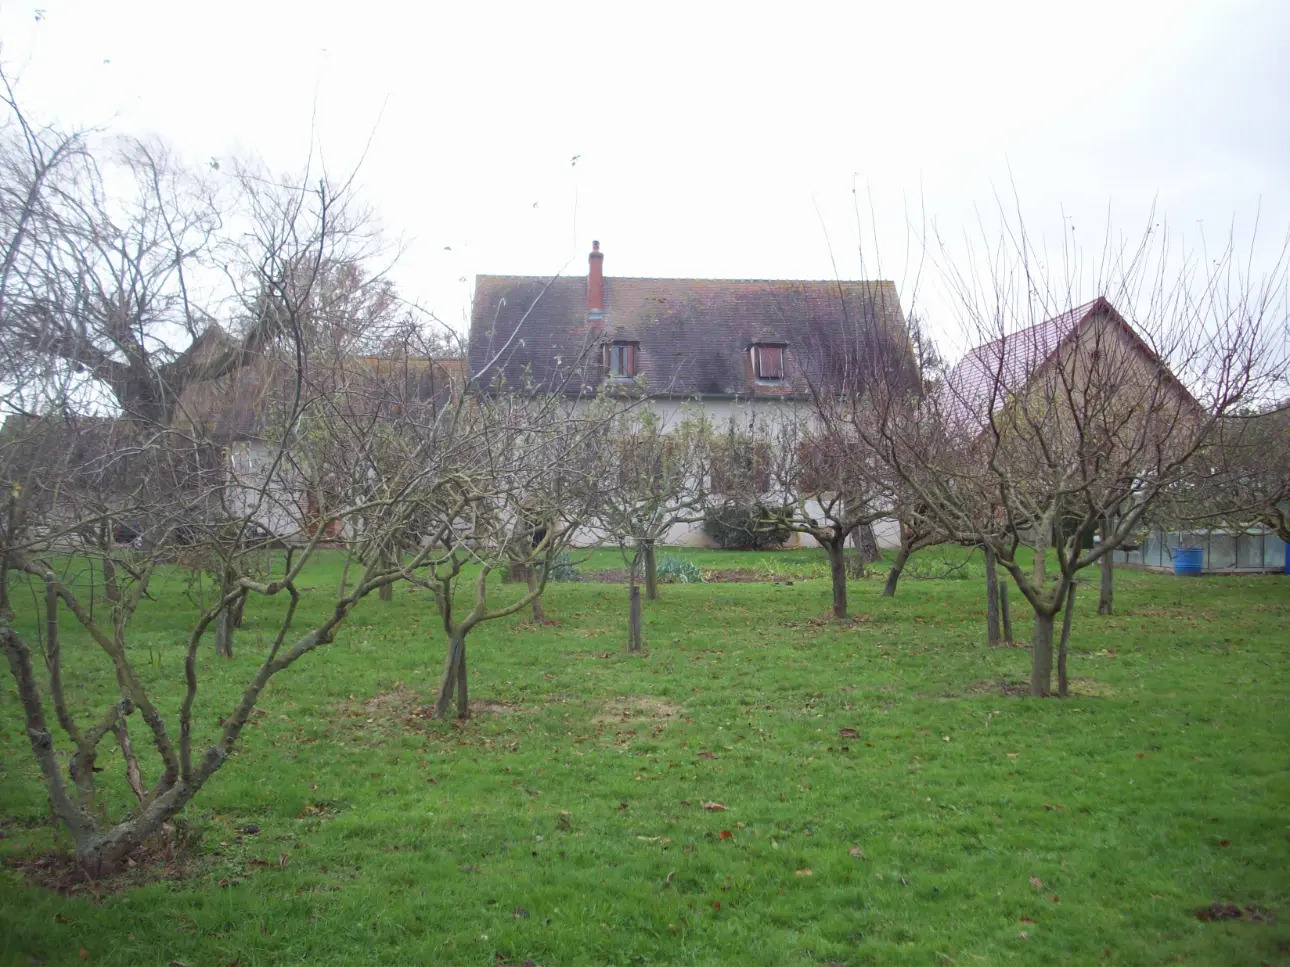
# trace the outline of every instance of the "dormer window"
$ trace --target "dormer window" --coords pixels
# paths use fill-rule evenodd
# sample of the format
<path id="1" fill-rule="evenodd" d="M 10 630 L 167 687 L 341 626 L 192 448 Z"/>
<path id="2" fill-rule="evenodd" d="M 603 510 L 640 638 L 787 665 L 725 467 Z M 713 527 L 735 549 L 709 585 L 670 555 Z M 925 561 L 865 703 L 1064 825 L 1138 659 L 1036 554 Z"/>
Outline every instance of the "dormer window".
<path id="1" fill-rule="evenodd" d="M 756 344 L 752 348 L 754 376 L 758 382 L 783 382 L 785 375 L 784 358 L 785 346 L 781 344 Z"/>
<path id="2" fill-rule="evenodd" d="M 612 379 L 633 379 L 637 374 L 637 359 L 639 344 L 625 341 L 615 341 L 605 346 L 605 360 L 607 376 Z"/>

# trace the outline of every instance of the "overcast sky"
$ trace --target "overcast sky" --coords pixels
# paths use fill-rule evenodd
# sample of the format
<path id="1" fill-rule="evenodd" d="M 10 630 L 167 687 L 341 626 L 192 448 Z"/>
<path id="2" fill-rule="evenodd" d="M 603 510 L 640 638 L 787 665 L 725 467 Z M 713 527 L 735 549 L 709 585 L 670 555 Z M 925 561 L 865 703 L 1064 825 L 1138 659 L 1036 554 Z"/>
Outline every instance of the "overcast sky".
<path id="1" fill-rule="evenodd" d="M 1290 2 L 1267 2 L 901 3 L 734 4 L 282 2 L 235 0 L 200 5 L 142 0 L 4 0 L 0 13 L 4 60 L 33 114 L 161 136 L 195 161 L 253 151 L 281 169 L 298 167 L 316 136 L 331 171 L 345 171 L 367 150 L 359 181 L 390 233 L 409 242 L 395 275 L 403 288 L 451 323 L 465 320 L 475 273 L 582 274 L 592 238 L 603 243 L 606 275 L 776 278 L 888 277 L 901 284 L 905 308 L 924 311 L 938 331 L 952 327 L 953 306 L 925 278 L 917 290 L 906 253 L 906 215 L 958 240 L 1015 185 L 1030 233 L 1057 245 L 1065 232 L 1099 243 L 1110 211 L 1117 230 L 1137 235 L 1153 202 L 1175 230 L 1222 239 L 1234 219 L 1246 239 L 1261 205 L 1263 226 L 1256 261 L 1271 261 L 1290 225 Z M 865 225 L 872 200 L 879 244 L 857 252 L 856 188 Z"/>

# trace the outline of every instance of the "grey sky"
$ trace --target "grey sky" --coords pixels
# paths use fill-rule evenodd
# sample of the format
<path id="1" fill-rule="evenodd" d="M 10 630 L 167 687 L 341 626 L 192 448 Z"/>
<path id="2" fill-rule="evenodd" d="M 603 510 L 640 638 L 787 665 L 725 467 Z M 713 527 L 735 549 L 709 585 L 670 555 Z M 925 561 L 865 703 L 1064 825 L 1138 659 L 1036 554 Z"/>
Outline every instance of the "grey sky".
<path id="1" fill-rule="evenodd" d="M 1261 203 L 1263 228 L 1256 262 L 1272 259 L 1290 222 L 1290 3 L 1137 2 L 925 4 L 454 4 L 229 2 L 195 5 L 139 0 L 37 0 L 0 6 L 3 55 L 29 107 L 62 120 L 158 134 L 196 161 L 254 150 L 276 167 L 296 167 L 309 148 L 313 123 L 331 171 L 350 167 L 373 137 L 359 180 L 389 230 L 410 244 L 395 273 L 404 290 L 453 323 L 465 318 L 474 273 L 582 273 L 591 239 L 603 241 L 607 275 L 820 278 L 842 276 L 879 275 L 870 238 L 861 266 L 852 188 L 857 185 L 865 223 L 871 196 L 878 216 L 881 275 L 902 282 L 907 312 L 915 292 L 905 259 L 905 211 L 934 220 L 944 238 L 959 239 L 1015 180 L 1031 234 L 1057 242 L 1071 228 L 1088 243 L 1100 240 L 1108 209 L 1120 231 L 1138 233 L 1153 199 L 1175 229 L 1221 238 L 1234 218 L 1246 235 Z M 944 296 L 926 285 L 916 300 L 939 330 L 952 325 Z"/>

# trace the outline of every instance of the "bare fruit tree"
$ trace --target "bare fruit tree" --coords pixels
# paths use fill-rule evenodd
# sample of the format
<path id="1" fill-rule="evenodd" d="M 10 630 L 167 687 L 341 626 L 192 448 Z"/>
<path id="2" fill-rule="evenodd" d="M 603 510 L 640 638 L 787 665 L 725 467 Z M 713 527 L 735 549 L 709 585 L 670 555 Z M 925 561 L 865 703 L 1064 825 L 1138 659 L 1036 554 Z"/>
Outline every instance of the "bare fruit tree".
<path id="1" fill-rule="evenodd" d="M 1251 527 L 1267 527 L 1283 541 L 1290 543 L 1290 402 L 1282 402 L 1237 415 L 1223 422 L 1216 436 L 1215 443 L 1197 456 L 1192 477 L 1181 487 L 1169 509 L 1169 522 L 1207 523 L 1240 533 Z"/>
<path id="2" fill-rule="evenodd" d="M 832 617 L 840 620 L 848 617 L 846 542 L 859 530 L 898 514 L 897 491 L 883 461 L 856 429 L 856 422 L 867 419 L 865 397 L 817 396 L 813 406 L 797 408 L 784 414 L 769 432 L 775 498 L 771 505 L 779 509 L 780 522 L 790 530 L 811 536 L 823 547 L 829 559 L 832 588 Z"/>
<path id="3" fill-rule="evenodd" d="M 55 816 L 71 834 L 78 862 L 93 875 L 110 870 L 169 823 L 228 760 L 270 679 L 329 645 L 354 609 L 375 591 L 451 561 L 453 541 L 435 540 L 437 519 L 426 513 L 467 490 L 449 455 L 481 451 L 471 408 L 458 392 L 457 417 L 427 380 L 428 363 L 410 380 L 398 354 L 381 345 L 326 347 L 335 326 L 357 327 L 374 298 L 373 240 L 347 190 L 315 172 L 269 179 L 256 166 L 239 166 L 218 193 L 155 147 L 60 135 L 26 122 L 9 91 L 2 160 L 11 177 L 0 197 L 5 256 L 0 319 L 7 418 L 0 433 L 0 644 L 17 689 L 19 713 Z M 206 663 L 203 645 L 245 605 L 268 633 L 228 662 Z M 168 680 L 142 670 L 144 627 L 163 619 L 184 643 L 179 676 Z M 321 440 L 328 446 L 335 499 L 307 512 L 311 479 L 302 471 Z M 165 608 L 153 595 L 184 562 L 195 562 L 187 606 Z M 117 781 L 133 793 L 133 805 L 115 811 Z M 342 565 L 339 585 L 318 578 L 331 560 Z M 530 451 L 505 458 L 521 468 L 532 465 Z M 115 746 L 120 770 L 108 770 L 106 751 Z M 210 700 L 233 690 L 233 702 Z"/>
<path id="4" fill-rule="evenodd" d="M 251 159 L 192 167 L 158 141 L 120 137 L 98 131 L 66 131 L 34 121 L 23 111 L 10 80 L 0 70 L 0 165 L 6 186 L 0 193 L 0 381 L 9 410 L 31 413 L 41 405 L 40 396 L 63 391 L 144 424 L 166 426 L 186 388 L 233 373 L 278 339 L 298 338 L 308 351 L 313 339 L 305 318 L 321 319 L 320 305 L 356 320 L 355 305 L 337 305 L 327 295 L 361 258 L 374 265 L 378 237 L 344 181 L 332 184 L 307 170 L 283 179 Z M 282 300 L 301 301 L 309 292 L 310 313 L 282 314 Z"/>
<path id="5" fill-rule="evenodd" d="M 911 556 L 921 550 L 947 542 L 947 537 L 937 525 L 916 512 L 909 502 L 902 502 L 898 505 L 903 509 L 899 520 L 900 534 L 900 544 L 884 585 L 883 597 L 894 597 L 897 589 L 898 583 Z"/>
<path id="6" fill-rule="evenodd" d="M 604 482 L 596 503 L 594 528 L 599 537 L 620 547 L 628 573 L 629 620 L 628 651 L 642 651 L 640 582 L 643 575 L 648 600 L 658 598 L 656 549 L 675 525 L 701 521 L 705 505 L 711 430 L 703 416 L 683 416 L 670 426 L 660 414 L 644 406 L 624 407 L 617 401 L 608 398 L 601 404 L 618 410 L 600 429 Z"/>
<path id="7" fill-rule="evenodd" d="M 1049 695 L 1056 656 L 1059 695 L 1068 691 L 1065 641 L 1054 656 L 1054 620 L 1069 604 L 1080 571 L 1099 562 L 1134 533 L 1153 506 L 1185 480 L 1193 457 L 1210 443 L 1226 415 L 1265 396 L 1284 366 L 1284 260 L 1260 283 L 1225 250 L 1223 258 L 1207 260 L 1201 277 L 1179 268 L 1164 240 L 1149 233 L 1123 256 L 1107 255 L 1096 272 L 1080 274 L 1078 258 L 1068 253 L 1064 278 L 1051 285 L 1025 232 L 1016 225 L 979 265 L 989 266 L 987 278 L 947 274 L 974 349 L 946 377 L 941 391 L 918 400 L 889 390 L 880 401 L 870 439 L 915 497 L 922 512 L 953 541 L 987 548 L 1030 604 L 1034 614 L 1030 692 Z M 1080 304 L 1074 293 L 1086 285 L 1097 297 Z M 1057 574 L 1048 574 L 1047 552 L 1055 554 Z"/>
<path id="8" fill-rule="evenodd" d="M 265 541 L 254 514 L 281 484 L 289 434 L 269 452 L 270 472 L 239 477 L 210 464 L 208 442 L 188 434 L 140 427 L 137 421 L 51 412 L 5 425 L 0 460 L 8 497 L 0 554 L 0 644 L 14 678 L 32 750 L 55 814 L 71 834 L 79 863 L 92 874 L 106 872 L 164 827 L 229 759 L 269 679 L 331 642 L 342 624 L 368 594 L 443 555 L 427 542 L 396 567 L 384 565 L 379 557 L 352 555 L 355 569 L 347 584 L 330 590 L 300 579 L 323 555 L 321 532 L 299 531 Z M 185 647 L 180 682 L 161 682 L 141 672 L 139 636 L 159 606 L 149 591 L 183 556 L 196 553 L 219 560 L 218 581 L 179 615 Z M 333 511 L 355 544 L 384 544 L 414 524 L 415 516 L 403 493 L 424 483 L 429 466 L 408 465 L 401 480 L 367 475 L 368 486 Z M 199 651 L 222 617 L 249 597 L 270 636 L 234 663 L 211 671 Z M 114 741 L 136 803 L 123 814 L 113 814 L 103 789 L 103 744 Z M 230 708 L 201 701 L 208 679 L 242 681 Z M 289 426 L 321 402 L 306 396 L 297 378 L 283 415 Z M 158 696 L 177 689 L 182 697 L 177 716 L 170 718 Z M 44 602 L 40 613 L 15 612 L 15 594 Z M 67 642 L 79 657 L 76 677 L 63 676 Z M 198 527 L 190 523 L 201 508 L 212 514 L 212 523 Z M 140 753 L 139 718 L 150 749 Z M 46 718 L 46 701 L 54 712 L 58 735 Z M 278 559 L 266 568 L 266 553 Z"/>

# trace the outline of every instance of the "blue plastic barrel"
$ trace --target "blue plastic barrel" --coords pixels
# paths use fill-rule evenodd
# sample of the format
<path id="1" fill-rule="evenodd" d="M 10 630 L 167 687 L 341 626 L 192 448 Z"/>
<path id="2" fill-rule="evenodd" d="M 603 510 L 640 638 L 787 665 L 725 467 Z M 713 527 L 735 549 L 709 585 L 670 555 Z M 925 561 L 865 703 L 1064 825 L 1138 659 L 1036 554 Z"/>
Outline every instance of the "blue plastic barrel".
<path id="1" fill-rule="evenodd" d="M 1188 547 L 1173 547 L 1172 550 L 1175 575 L 1184 576 L 1193 576 L 1203 574 L 1204 548 L 1196 546 Z"/>

